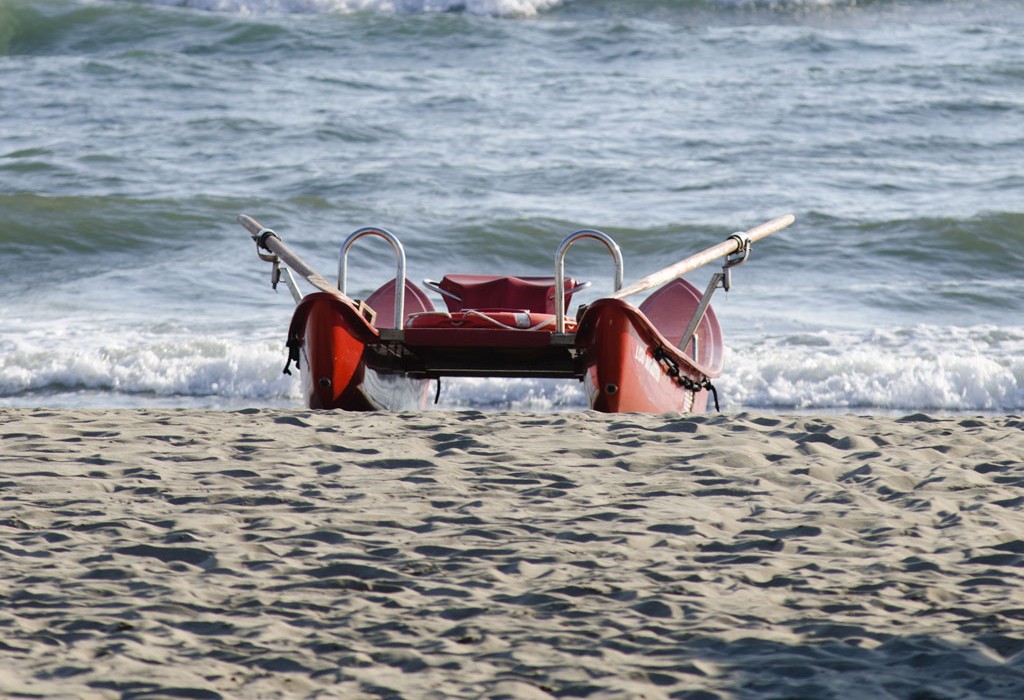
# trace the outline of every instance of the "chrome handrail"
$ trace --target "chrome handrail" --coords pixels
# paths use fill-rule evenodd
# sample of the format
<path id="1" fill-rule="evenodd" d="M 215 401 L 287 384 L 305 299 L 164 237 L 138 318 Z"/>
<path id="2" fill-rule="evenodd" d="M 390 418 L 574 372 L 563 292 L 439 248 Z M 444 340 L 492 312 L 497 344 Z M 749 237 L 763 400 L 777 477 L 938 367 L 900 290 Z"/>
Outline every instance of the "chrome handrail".
<path id="1" fill-rule="evenodd" d="M 605 244 L 614 259 L 614 291 L 621 289 L 623 284 L 624 264 L 620 248 L 611 237 L 600 231 L 592 229 L 582 229 L 571 234 L 563 240 L 556 251 L 555 260 L 555 333 L 564 333 L 565 323 L 565 316 L 564 261 L 567 250 L 575 242 L 583 238 L 590 238 L 598 240 Z"/>
<path id="2" fill-rule="evenodd" d="M 404 248 L 397 236 L 385 229 L 373 227 L 365 227 L 354 232 L 346 238 L 340 250 L 338 273 L 338 288 L 342 293 L 347 295 L 347 257 L 350 248 L 357 240 L 368 235 L 373 235 L 385 239 L 391 246 L 395 252 L 396 260 L 394 323 L 397 330 L 402 330 L 404 326 L 406 258 Z"/>

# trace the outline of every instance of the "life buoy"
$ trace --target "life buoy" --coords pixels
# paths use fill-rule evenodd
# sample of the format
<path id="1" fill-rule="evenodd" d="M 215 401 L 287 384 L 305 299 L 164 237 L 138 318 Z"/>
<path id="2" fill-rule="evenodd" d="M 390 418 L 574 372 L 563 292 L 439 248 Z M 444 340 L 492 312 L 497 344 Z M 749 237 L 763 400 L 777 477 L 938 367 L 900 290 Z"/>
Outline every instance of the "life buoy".
<path id="1" fill-rule="evenodd" d="M 412 329 L 425 329 L 429 328 L 448 329 L 492 329 L 554 332 L 556 315 L 511 309 L 474 309 L 470 310 L 447 312 L 428 312 L 409 315 L 405 327 Z M 566 332 L 575 332 L 576 324 L 574 320 L 566 318 Z"/>

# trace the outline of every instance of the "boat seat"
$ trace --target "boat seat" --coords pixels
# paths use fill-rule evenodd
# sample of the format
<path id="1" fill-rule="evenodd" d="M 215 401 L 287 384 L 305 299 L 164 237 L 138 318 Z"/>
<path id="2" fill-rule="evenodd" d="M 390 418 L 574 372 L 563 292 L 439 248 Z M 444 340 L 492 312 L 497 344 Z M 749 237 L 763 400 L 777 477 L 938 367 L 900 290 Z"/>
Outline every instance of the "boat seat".
<path id="1" fill-rule="evenodd" d="M 438 283 L 427 280 L 425 284 L 441 294 L 450 312 L 474 309 L 522 309 L 535 313 L 554 314 L 555 277 L 524 277 L 456 274 L 446 276 Z M 578 285 L 572 278 L 564 278 L 566 311 L 573 293 L 587 284 Z"/>

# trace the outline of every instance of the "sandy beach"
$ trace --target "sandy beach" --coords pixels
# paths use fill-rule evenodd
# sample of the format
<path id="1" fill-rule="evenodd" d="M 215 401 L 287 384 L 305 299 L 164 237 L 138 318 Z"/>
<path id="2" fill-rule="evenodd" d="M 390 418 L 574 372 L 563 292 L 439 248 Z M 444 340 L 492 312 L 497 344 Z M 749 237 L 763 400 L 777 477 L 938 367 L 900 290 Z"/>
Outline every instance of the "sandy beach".
<path id="1" fill-rule="evenodd" d="M 501 414 L 430 412 L 415 415 L 314 413 L 308 411 L 80 410 L 0 409 L 0 696 L 7 698 L 792 698 L 1007 699 L 1024 697 L 1024 418 L 1012 417 L 710 415 L 701 417 L 574 414 Z"/>

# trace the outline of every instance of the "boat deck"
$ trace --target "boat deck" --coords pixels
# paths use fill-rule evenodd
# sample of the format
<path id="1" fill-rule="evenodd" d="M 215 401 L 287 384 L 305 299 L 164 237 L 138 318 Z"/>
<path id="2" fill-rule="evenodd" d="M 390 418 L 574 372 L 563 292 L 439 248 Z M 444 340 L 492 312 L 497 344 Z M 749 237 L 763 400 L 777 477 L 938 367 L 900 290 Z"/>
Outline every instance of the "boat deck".
<path id="1" fill-rule="evenodd" d="M 367 364 L 377 370 L 399 370 L 411 377 L 433 378 L 448 377 L 511 377 L 582 378 L 585 371 L 575 344 L 576 333 L 554 333 L 547 331 L 453 329 L 380 329 L 380 342 L 367 346 Z"/>

